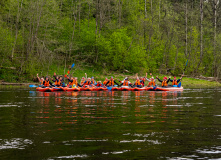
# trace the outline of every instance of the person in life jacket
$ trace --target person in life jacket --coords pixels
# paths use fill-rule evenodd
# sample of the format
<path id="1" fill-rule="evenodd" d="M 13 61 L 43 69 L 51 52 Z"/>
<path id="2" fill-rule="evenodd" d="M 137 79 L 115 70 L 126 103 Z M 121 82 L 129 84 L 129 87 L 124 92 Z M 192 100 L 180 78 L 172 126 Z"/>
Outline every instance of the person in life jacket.
<path id="1" fill-rule="evenodd" d="M 126 77 L 123 82 L 122 80 L 120 86 L 128 86 L 133 87 L 131 83 L 127 77 Z"/>
<path id="2" fill-rule="evenodd" d="M 114 84 L 118 85 L 119 87 L 119 85 L 113 78 L 112 76 L 111 79 L 108 81 L 107 82 L 105 86 L 110 86 L 108 87 L 113 86 L 114 86 Z"/>
<path id="3" fill-rule="evenodd" d="M 83 85 L 86 87 L 87 86 L 92 86 L 91 79 L 92 78 L 87 78 Z"/>
<path id="4" fill-rule="evenodd" d="M 44 89 L 46 87 L 51 87 L 52 85 L 52 83 L 50 82 L 48 77 L 46 75 L 44 82 L 43 80 L 43 85 Z"/>
<path id="5" fill-rule="evenodd" d="M 156 79 L 155 81 L 154 77 L 152 77 L 148 80 L 150 80 L 148 84 L 148 87 L 152 86 L 156 86 Z"/>
<path id="6" fill-rule="evenodd" d="M 141 83 L 141 81 L 138 76 L 133 86 L 136 87 L 142 88 L 143 87 Z"/>
<path id="7" fill-rule="evenodd" d="M 44 78 L 42 77 L 43 78 L 39 78 L 38 73 L 37 76 L 39 83 L 40 81 L 39 87 L 42 87 L 43 86 Z"/>
<path id="8" fill-rule="evenodd" d="M 77 87 L 81 87 L 83 86 L 78 83 L 78 78 L 77 77 L 73 78 L 75 79 L 75 81 L 74 85 Z"/>
<path id="9" fill-rule="evenodd" d="M 94 86 L 99 87 L 103 87 L 102 83 L 100 82 L 102 81 L 97 81 L 97 84 Z"/>
<path id="10" fill-rule="evenodd" d="M 80 85 L 84 85 L 85 81 L 85 78 L 83 76 L 80 83 Z"/>
<path id="11" fill-rule="evenodd" d="M 178 83 L 182 80 L 183 74 L 180 79 L 177 80 L 175 76 L 173 80 L 171 79 L 170 78 L 170 82 L 172 82 L 173 87 L 174 85 L 178 85 Z"/>
<path id="12" fill-rule="evenodd" d="M 56 82 L 53 84 L 57 87 L 61 87 L 59 86 L 65 87 L 62 83 L 63 79 L 60 77 L 56 76 L 56 74 L 55 72 L 53 78 L 54 76 L 55 80 L 52 79 L 53 82 Z"/>
<path id="13" fill-rule="evenodd" d="M 152 73 L 150 73 L 150 77 L 151 75 L 152 77 L 148 79 L 147 77 L 146 80 L 149 81 L 148 86 L 148 87 L 152 86 L 156 86 L 156 81 L 152 75 Z"/>
<path id="14" fill-rule="evenodd" d="M 67 85 L 69 88 L 73 88 L 71 87 L 75 84 L 75 80 L 72 76 L 70 79 L 67 75 L 68 85 Z"/>
<path id="15" fill-rule="evenodd" d="M 168 80 L 167 81 L 167 77 L 164 77 L 163 80 L 161 80 L 157 77 L 159 76 L 155 77 L 159 80 L 158 81 L 162 83 L 162 87 L 168 87 L 168 84 L 170 80 L 170 76 Z"/>
<path id="16" fill-rule="evenodd" d="M 91 77 L 91 84 L 96 85 L 96 80 L 95 82 L 94 77 Z"/>
<path id="17" fill-rule="evenodd" d="M 103 83 L 103 85 L 106 85 L 108 81 L 108 79 L 106 77 L 105 80 Z"/>

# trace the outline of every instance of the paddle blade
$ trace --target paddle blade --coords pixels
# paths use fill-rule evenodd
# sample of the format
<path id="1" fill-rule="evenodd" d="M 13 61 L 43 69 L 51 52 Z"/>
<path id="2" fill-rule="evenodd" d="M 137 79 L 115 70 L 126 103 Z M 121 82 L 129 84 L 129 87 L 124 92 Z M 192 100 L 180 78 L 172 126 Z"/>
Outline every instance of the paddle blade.
<path id="1" fill-rule="evenodd" d="M 71 67 L 72 68 L 76 65 L 73 63 Z"/>
<path id="2" fill-rule="evenodd" d="M 112 87 L 107 87 L 107 88 L 110 92 L 112 89 Z"/>
<path id="3" fill-rule="evenodd" d="M 158 87 L 154 86 L 153 89 L 154 90 Z"/>
<path id="4" fill-rule="evenodd" d="M 177 87 L 181 87 L 181 81 L 177 86 Z"/>
<path id="5" fill-rule="evenodd" d="M 29 87 L 34 88 L 35 87 L 39 87 L 35 85 L 29 85 Z"/>
<path id="6" fill-rule="evenodd" d="M 63 76 L 66 78 L 67 76 L 68 75 Z"/>
<path id="7" fill-rule="evenodd" d="M 70 74 L 70 71 L 68 70 L 67 74 Z"/>
<path id="8" fill-rule="evenodd" d="M 188 61 L 187 59 L 186 65 L 187 67 Z"/>

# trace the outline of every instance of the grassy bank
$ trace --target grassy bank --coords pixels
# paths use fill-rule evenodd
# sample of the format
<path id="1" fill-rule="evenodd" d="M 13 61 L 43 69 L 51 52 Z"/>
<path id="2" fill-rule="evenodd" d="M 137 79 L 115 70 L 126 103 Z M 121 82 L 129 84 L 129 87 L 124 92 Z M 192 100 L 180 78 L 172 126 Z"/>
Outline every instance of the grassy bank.
<path id="1" fill-rule="evenodd" d="M 70 71 L 71 75 L 75 76 L 73 77 L 78 77 L 78 81 L 80 81 L 81 77 L 85 76 L 85 73 L 87 73 L 87 76 L 90 77 L 94 77 L 97 82 L 99 80 L 104 81 L 105 77 L 109 78 L 112 76 L 116 79 L 122 80 L 126 77 L 128 77 L 131 82 L 134 82 L 136 78 L 136 75 L 134 74 L 126 73 L 122 73 L 105 71 L 104 69 L 100 70 L 98 69 L 92 68 L 82 69 L 78 67 L 76 67 L 71 70 Z M 182 86 L 185 88 L 208 88 L 221 87 L 221 83 L 213 81 L 202 80 L 193 78 L 184 77 L 182 81 Z M 13 78 L 14 74 L 9 74 L 14 72 L 10 72 L 7 76 L 8 78 L 5 80 L 3 80 L 7 82 L 22 83 L 37 83 L 32 80 L 35 78 L 36 78 L 36 73 L 33 74 L 28 76 L 26 75 L 22 76 L 24 77 L 19 77 L 18 80 L 17 80 Z M 58 74 L 56 75 L 63 75 L 68 72 L 63 70 L 56 71 L 56 69 L 53 69 L 46 73 L 39 73 L 39 76 L 42 76 L 49 75 L 51 78 L 55 71 Z M 167 75 L 159 75 L 160 80 L 161 78 L 162 80 L 164 76 L 170 77 Z M 154 77 L 156 77 L 156 74 L 153 73 Z M 142 75 L 138 75 L 144 77 L 145 76 L 144 74 Z M 157 82 L 158 85 L 160 85 L 160 82 Z M 148 79 L 150 76 L 151 75 L 148 75 Z M 12 85 L 12 87 L 14 86 L 16 85 Z"/>

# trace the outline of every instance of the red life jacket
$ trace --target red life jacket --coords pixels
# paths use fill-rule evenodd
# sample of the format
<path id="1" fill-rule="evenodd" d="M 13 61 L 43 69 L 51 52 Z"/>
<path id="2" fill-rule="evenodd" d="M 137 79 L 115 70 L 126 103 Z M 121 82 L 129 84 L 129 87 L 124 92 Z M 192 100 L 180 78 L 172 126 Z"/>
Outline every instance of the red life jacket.
<path id="1" fill-rule="evenodd" d="M 96 85 L 97 87 L 101 87 L 103 85 L 98 83 Z"/>
<path id="2" fill-rule="evenodd" d="M 85 85 L 90 85 L 92 83 L 90 81 L 86 81 Z"/>

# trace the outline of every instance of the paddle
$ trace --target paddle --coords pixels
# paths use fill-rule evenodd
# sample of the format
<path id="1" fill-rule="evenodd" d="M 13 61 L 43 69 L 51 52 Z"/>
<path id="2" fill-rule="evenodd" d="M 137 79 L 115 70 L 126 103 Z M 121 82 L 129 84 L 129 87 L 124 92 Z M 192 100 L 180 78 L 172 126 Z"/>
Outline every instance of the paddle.
<path id="1" fill-rule="evenodd" d="M 74 62 L 71 67 L 71 69 L 75 66 Z"/>
<path id="2" fill-rule="evenodd" d="M 34 88 L 39 86 L 33 85 L 29 85 L 29 87 Z"/>
<path id="3" fill-rule="evenodd" d="M 110 91 L 112 90 L 112 86 L 106 88 Z"/>
<path id="4" fill-rule="evenodd" d="M 186 69 L 187 63 L 188 65 L 188 60 L 187 61 L 183 72 L 183 76 Z"/>

